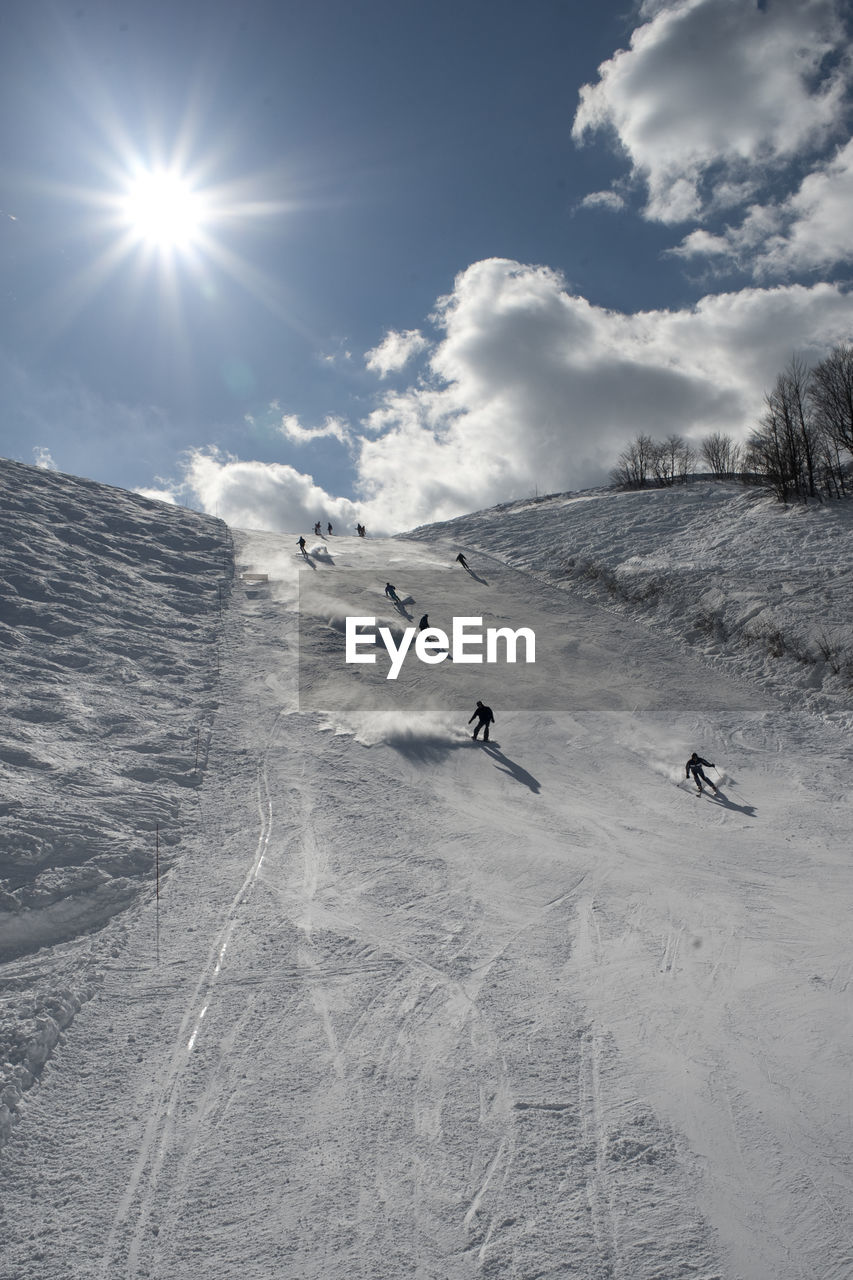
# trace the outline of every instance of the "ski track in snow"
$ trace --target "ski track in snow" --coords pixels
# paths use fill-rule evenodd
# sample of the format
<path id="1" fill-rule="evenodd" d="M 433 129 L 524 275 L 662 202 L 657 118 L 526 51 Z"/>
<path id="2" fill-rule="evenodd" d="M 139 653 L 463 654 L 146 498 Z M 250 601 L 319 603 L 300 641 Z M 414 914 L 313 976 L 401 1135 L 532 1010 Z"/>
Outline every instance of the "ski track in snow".
<path id="1" fill-rule="evenodd" d="M 408 543 L 336 538 L 318 573 L 331 624 L 324 644 L 303 654 L 303 692 L 328 681 L 336 624 L 375 576 L 379 598 L 390 564 L 400 587 L 420 573 L 435 593 L 436 616 L 460 594 L 479 609 L 529 614 L 559 659 L 559 706 L 495 705 L 499 746 L 471 748 L 463 724 L 482 686 L 461 669 L 448 699 L 439 673 L 413 671 L 417 710 L 353 705 L 333 678 L 327 710 L 308 711 L 298 698 L 294 535 L 236 534 L 236 565 L 239 576 L 216 640 L 220 671 L 203 784 L 189 794 L 159 902 L 140 891 L 120 916 L 104 909 L 100 931 L 6 963 L 4 993 L 31 1001 L 36 961 L 46 989 L 88 985 L 76 1018 L 24 1100 L 2 1156 L 1 1280 L 218 1277 L 342 1280 L 352 1277 L 581 1277 L 585 1280 L 838 1280 L 853 1275 L 850 1052 L 849 801 L 836 782 L 848 760 L 839 690 L 824 722 L 679 650 L 667 636 L 487 559 L 440 529 Z M 693 745 L 721 768 L 721 799 L 694 796 L 678 784 Z M 34 492 L 20 510 L 40 530 L 73 480 L 52 476 L 50 495 L 21 467 L 15 483 Z M 518 546 L 554 536 L 536 502 L 513 516 Z M 145 503 L 146 535 L 154 544 L 195 518 Z M 129 497 L 93 485 L 84 496 L 107 528 Z M 500 553 L 506 514 L 475 516 L 479 543 Z M 679 522 L 676 494 L 658 515 L 657 542 Z M 452 563 L 464 548 L 482 584 Z M 220 559 L 206 570 L 215 612 Z M 18 705 L 38 704 L 36 683 Z"/>

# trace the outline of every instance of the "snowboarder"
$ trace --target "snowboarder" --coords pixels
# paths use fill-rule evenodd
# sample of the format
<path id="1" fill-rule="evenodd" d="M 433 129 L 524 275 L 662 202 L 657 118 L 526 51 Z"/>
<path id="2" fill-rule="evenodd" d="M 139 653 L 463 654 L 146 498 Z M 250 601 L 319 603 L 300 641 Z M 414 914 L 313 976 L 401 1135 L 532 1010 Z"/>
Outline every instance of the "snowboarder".
<path id="1" fill-rule="evenodd" d="M 478 722 L 475 728 L 472 736 L 477 741 L 480 729 L 484 729 L 483 741 L 489 741 L 489 727 L 494 721 L 494 716 L 492 710 L 477 699 L 477 704 L 474 712 L 469 719 L 468 723 L 477 718 Z"/>
<path id="2" fill-rule="evenodd" d="M 394 602 L 398 604 L 400 603 L 399 598 L 396 593 L 395 587 L 390 582 L 386 584 L 385 591 L 385 595 Z"/>
<path id="3" fill-rule="evenodd" d="M 716 768 L 714 764 L 702 758 L 694 751 L 686 764 L 686 779 L 692 775 L 697 787 L 697 793 L 701 795 L 702 791 L 701 783 L 704 781 L 710 786 L 716 795 L 719 788 L 703 773 L 703 766 L 712 768 Z"/>
<path id="4" fill-rule="evenodd" d="M 428 616 L 429 615 L 425 613 L 422 617 L 419 622 L 419 631 L 422 631 L 430 627 Z"/>
<path id="5" fill-rule="evenodd" d="M 456 558 L 456 561 L 460 563 L 466 570 L 469 568 L 465 556 L 461 553 L 459 553 Z"/>

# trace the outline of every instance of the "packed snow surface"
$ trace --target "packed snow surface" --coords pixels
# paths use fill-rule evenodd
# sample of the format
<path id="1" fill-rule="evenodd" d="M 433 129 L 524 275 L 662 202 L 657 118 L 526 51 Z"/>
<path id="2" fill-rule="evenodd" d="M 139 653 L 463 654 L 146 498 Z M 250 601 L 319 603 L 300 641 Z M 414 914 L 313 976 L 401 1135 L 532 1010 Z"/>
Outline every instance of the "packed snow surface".
<path id="1" fill-rule="evenodd" d="M 2 986 L 7 1141 L 0 1157 L 1 1280 L 127 1280 L 562 1277 L 584 1280 L 839 1280 L 853 1276 L 849 742 L 850 690 L 845 658 L 852 549 L 848 506 L 787 513 L 739 490 L 702 484 L 673 494 L 601 494 L 520 504 L 389 541 L 334 536 L 299 555 L 293 535 L 234 533 L 233 588 L 228 534 L 219 523 L 87 483 L 5 463 L 1 592 L 4 690 Z M 397 682 L 356 684 L 342 663 L 342 618 L 357 612 L 395 629 L 426 611 L 440 628 L 456 613 L 535 628 L 550 697 L 480 666 L 407 664 Z M 693 748 L 712 762 L 718 797 L 684 783 L 684 763 Z M 492 743 L 472 743 L 467 722 L 478 697 L 495 709 Z M 165 849 L 157 898 L 151 831 Z M 408 603 L 396 608 L 382 593 L 389 579 Z M 825 630 L 829 656 L 804 648 Z"/>

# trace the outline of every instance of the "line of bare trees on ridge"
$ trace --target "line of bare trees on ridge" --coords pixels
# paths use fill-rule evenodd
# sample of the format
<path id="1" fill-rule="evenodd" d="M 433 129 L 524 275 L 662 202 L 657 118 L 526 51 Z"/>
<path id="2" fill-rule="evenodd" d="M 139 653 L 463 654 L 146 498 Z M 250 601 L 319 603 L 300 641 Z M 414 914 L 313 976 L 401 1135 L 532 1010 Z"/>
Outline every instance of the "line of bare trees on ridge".
<path id="1" fill-rule="evenodd" d="M 742 444 L 723 432 L 712 433 L 696 446 L 675 433 L 662 442 L 641 434 L 623 450 L 611 472 L 611 480 L 618 487 L 636 489 L 654 486 L 668 486 L 692 479 L 699 467 L 716 479 L 737 479 L 745 483 L 769 487 L 780 501 L 839 498 L 853 492 L 853 345 L 839 344 L 817 366 L 809 367 L 799 357 L 793 357 L 766 397 L 759 424 Z"/>

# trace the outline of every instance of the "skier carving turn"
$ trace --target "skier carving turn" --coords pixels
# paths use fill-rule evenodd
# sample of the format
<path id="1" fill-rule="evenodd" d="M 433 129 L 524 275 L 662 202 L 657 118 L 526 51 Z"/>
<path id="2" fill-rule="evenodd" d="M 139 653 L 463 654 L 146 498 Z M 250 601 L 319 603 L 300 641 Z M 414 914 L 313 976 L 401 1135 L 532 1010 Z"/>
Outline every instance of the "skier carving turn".
<path id="1" fill-rule="evenodd" d="M 702 758 L 694 751 L 686 764 L 686 779 L 692 775 L 697 787 L 697 793 L 702 794 L 702 782 L 707 783 L 716 795 L 719 788 L 703 773 L 703 766 L 711 768 L 715 768 L 714 764 Z"/>

